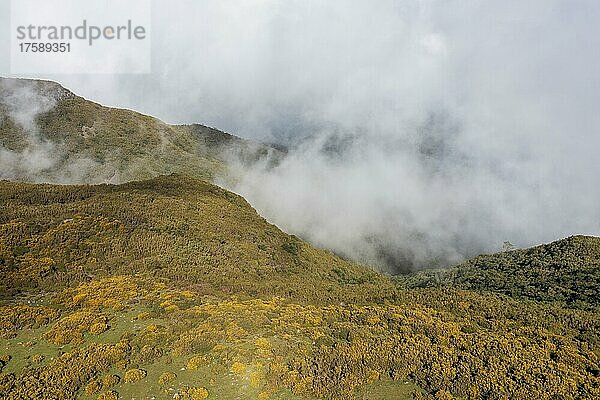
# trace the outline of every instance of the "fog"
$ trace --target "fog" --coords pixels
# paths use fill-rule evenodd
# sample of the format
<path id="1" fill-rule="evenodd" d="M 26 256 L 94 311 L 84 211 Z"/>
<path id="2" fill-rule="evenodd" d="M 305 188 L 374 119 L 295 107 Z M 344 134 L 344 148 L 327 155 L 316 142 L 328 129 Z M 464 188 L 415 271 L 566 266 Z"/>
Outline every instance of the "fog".
<path id="1" fill-rule="evenodd" d="M 24 148 L 20 151 L 12 151 L 0 146 L 0 178 L 6 179 L 21 176 L 34 177 L 41 174 L 43 170 L 50 168 L 55 162 L 53 155 L 55 148 L 54 144 L 43 139 L 39 134 L 35 119 L 40 114 L 50 111 L 55 106 L 55 99 L 50 96 L 46 96 L 28 85 L 16 85 L 14 81 L 4 80 L 0 82 L 0 106 L 6 110 L 6 114 L 26 135 Z"/>
<path id="2" fill-rule="evenodd" d="M 600 3 L 593 1 L 357 1 L 153 1 L 152 75 L 59 75 L 42 77 L 58 80 L 74 92 L 109 105 L 135 109 L 173 123 L 202 123 L 251 139 L 288 146 L 288 156 L 277 168 L 237 168 L 241 178 L 229 188 L 245 196 L 259 212 L 283 229 L 356 260 L 372 263 L 384 270 L 392 272 L 454 263 L 478 253 L 499 250 L 506 239 L 520 248 L 574 234 L 600 234 L 600 188 L 598 152 L 600 145 L 600 52 Z M 0 65 L 9 76 L 7 60 Z"/>

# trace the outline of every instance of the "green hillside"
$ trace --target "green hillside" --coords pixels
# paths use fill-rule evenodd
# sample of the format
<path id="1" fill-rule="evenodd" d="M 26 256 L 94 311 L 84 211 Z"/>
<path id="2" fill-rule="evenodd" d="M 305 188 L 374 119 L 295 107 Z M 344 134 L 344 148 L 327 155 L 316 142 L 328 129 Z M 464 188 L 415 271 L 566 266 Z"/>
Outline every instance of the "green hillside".
<path id="1" fill-rule="evenodd" d="M 477 398 L 593 399 L 600 397 L 600 318 L 597 312 L 447 287 L 401 289 L 386 277 L 287 235 L 258 215 L 243 198 L 208 183 L 178 174 L 119 185 L 79 186 L 38 185 L 3 181 L 0 185 L 0 399 L 317 399 L 432 399 Z"/>
<path id="2" fill-rule="evenodd" d="M 54 82 L 33 80 L 0 78 L 0 151 L 6 151 L 3 156 L 10 164 L 2 167 L 0 178 L 26 181 L 68 183 L 117 183 L 150 178 L 163 174 L 182 173 L 211 181 L 215 176 L 227 175 L 227 164 L 231 161 L 250 163 L 267 156 L 275 160 L 282 154 L 273 148 L 244 140 L 214 129 L 199 125 L 181 126 L 168 125 L 155 118 L 132 111 L 101 106 L 76 95 Z"/>
<path id="3" fill-rule="evenodd" d="M 459 287 L 465 289 L 481 290 L 501 293 L 515 297 L 548 302 L 560 302 L 572 307 L 587 308 L 600 306 L 600 237 L 574 236 L 565 239 L 527 249 L 510 251 L 489 255 L 481 255 L 452 268 L 425 271 L 409 276 L 399 278 L 408 288 L 438 286 Z"/>

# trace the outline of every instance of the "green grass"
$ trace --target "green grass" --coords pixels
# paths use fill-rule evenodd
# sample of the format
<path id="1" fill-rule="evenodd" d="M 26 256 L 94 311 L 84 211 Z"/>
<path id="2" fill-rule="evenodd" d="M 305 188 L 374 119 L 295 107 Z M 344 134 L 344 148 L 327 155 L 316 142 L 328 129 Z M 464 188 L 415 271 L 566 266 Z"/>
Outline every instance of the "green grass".
<path id="1" fill-rule="evenodd" d="M 365 387 L 356 392 L 356 400 L 409 400 L 413 399 L 413 394 L 416 392 L 421 392 L 421 389 L 409 381 L 381 380 L 365 386 Z"/>

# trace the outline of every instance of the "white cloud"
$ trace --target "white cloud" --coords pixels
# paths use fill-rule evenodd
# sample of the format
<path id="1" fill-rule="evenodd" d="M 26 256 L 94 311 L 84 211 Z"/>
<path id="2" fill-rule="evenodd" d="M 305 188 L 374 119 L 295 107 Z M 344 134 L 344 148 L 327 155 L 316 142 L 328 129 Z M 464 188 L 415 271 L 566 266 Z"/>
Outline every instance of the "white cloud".
<path id="1" fill-rule="evenodd" d="M 406 257 L 422 264 L 436 257 L 453 261 L 480 251 L 497 250 L 505 239 L 524 246 L 576 233 L 600 233 L 600 186 L 597 178 L 600 119 L 600 55 L 600 3 L 589 0 L 482 1 L 254 1 L 155 1 L 153 5 L 153 74 L 140 76 L 126 75 L 104 76 L 54 75 L 74 91 L 107 104 L 136 109 L 172 122 L 200 122 L 247 137 L 295 144 L 311 136 L 276 172 L 251 171 L 236 188 L 272 221 L 315 242 L 363 259 L 383 258 L 394 265 Z M 320 145 L 333 134 L 347 147 L 338 158 L 322 151 Z"/>

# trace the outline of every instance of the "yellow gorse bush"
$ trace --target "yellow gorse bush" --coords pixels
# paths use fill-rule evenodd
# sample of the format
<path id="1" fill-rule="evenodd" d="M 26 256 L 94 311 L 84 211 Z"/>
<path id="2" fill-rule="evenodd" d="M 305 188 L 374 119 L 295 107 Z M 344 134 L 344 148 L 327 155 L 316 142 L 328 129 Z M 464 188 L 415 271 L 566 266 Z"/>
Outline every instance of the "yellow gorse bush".
<path id="1" fill-rule="evenodd" d="M 7 206 L 0 210 L 0 290 L 6 301 L 0 305 L 0 340 L 16 358 L 1 357 L 0 394 L 8 399 L 71 399 L 87 394 L 108 399 L 125 390 L 161 384 L 159 396 L 172 385 L 179 398 L 217 398 L 219 385 L 203 381 L 205 374 L 225 379 L 264 399 L 283 389 L 297 396 L 350 400 L 356 391 L 378 380 L 411 381 L 424 390 L 423 398 L 600 399 L 600 317 L 596 309 L 577 309 L 446 287 L 401 289 L 387 278 L 308 245 L 268 224 L 241 198 L 209 184 L 181 177 L 165 177 L 121 186 L 83 187 L 38 186 L 0 182 L 0 198 Z M 41 354 L 47 352 L 38 364 L 20 354 Z M 178 375 L 161 371 L 188 369 Z M 23 339 L 18 352 L 12 346 Z M 27 368 L 14 367 L 26 362 Z"/>
<path id="2" fill-rule="evenodd" d="M 146 377 L 147 373 L 143 370 L 138 368 L 134 368 L 126 371 L 124 377 L 124 381 L 127 383 L 132 383 L 140 380 Z"/>

